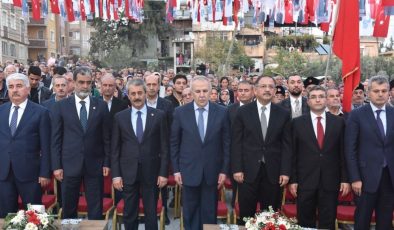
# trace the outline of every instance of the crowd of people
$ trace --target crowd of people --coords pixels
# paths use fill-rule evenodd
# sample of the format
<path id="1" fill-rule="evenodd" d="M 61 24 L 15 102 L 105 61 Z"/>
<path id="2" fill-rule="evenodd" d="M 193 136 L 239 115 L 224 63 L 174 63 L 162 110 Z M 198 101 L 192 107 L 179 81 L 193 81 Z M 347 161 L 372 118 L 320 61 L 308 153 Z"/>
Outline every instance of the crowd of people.
<path id="1" fill-rule="evenodd" d="M 353 92 L 351 113 L 342 111 L 341 106 L 343 87 L 329 77 L 320 81 L 312 76 L 303 80 L 300 75 L 286 76 L 243 75 L 218 77 L 209 71 L 197 75 L 193 70 L 187 75 L 176 73 L 172 69 L 156 72 L 128 68 L 116 72 L 109 68 L 98 68 L 88 62 L 71 69 L 58 66 L 48 66 L 44 63 L 35 63 L 22 71 L 10 62 L 4 69 L 0 68 L 0 175 L 0 218 L 18 210 L 18 196 L 24 205 L 41 203 L 42 188 L 49 184 L 52 177 L 61 183 L 59 200 L 62 208 L 62 218 L 78 218 L 77 208 L 81 185 L 83 184 L 88 206 L 87 215 L 89 219 L 103 219 L 103 178 L 110 176 L 117 193 L 117 201 L 124 199 L 124 229 L 138 229 L 139 198 L 143 199 L 146 230 L 158 229 L 156 210 L 160 190 L 165 211 L 169 195 L 166 187 L 169 175 L 173 175 L 177 184 L 182 187 L 182 212 L 184 227 L 188 230 L 200 230 L 204 224 L 216 224 L 218 192 L 228 177 L 232 181 L 234 205 L 237 192 L 240 212 L 240 221 L 255 214 L 257 203 L 263 211 L 270 206 L 280 211 L 283 189 L 287 188 L 297 201 L 297 217 L 299 225 L 311 228 L 334 229 L 339 196 L 355 193 L 355 229 L 369 229 L 373 212 L 375 216 L 376 229 L 391 230 L 394 205 L 394 89 L 394 83 L 384 76 L 374 76 L 358 86 Z"/>

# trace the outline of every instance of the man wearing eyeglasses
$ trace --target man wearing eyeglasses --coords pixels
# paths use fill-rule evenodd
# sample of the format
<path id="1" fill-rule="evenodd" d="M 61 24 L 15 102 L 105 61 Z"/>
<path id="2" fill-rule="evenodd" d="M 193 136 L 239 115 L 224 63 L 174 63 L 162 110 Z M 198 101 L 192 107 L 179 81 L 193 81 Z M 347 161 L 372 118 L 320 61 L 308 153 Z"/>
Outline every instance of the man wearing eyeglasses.
<path id="1" fill-rule="evenodd" d="M 325 111 L 327 98 L 327 92 L 322 86 L 312 86 L 308 92 L 308 104 L 310 109 L 310 113 L 300 116 L 292 120 L 292 134 L 293 154 L 292 171 L 289 189 L 293 196 L 297 198 L 297 218 L 300 226 L 310 228 L 316 228 L 316 220 L 318 220 L 318 229 L 335 229 L 335 223 L 338 197 L 338 193 L 344 197 L 350 192 L 350 186 L 347 182 L 347 177 L 344 156 L 344 137 L 345 123 L 343 119 L 330 113 Z M 320 213 L 317 218 L 316 212 Z"/>
<path id="2" fill-rule="evenodd" d="M 254 88 L 254 93 L 257 100 L 239 108 L 232 125 L 232 137 L 231 168 L 234 178 L 238 183 L 240 215 L 241 220 L 245 217 L 255 216 L 257 202 L 259 202 L 262 210 L 267 209 L 271 205 L 276 211 L 279 207 L 280 196 L 280 187 L 286 185 L 289 179 L 291 171 L 290 126 L 290 113 L 278 105 L 270 103 L 275 95 L 275 81 L 270 77 L 261 76 L 256 81 Z"/>

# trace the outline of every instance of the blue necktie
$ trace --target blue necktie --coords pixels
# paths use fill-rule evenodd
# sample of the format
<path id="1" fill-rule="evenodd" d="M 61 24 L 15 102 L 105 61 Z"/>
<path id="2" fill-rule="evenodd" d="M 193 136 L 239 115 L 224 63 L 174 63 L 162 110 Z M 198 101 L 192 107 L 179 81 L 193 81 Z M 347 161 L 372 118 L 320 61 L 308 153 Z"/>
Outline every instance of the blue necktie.
<path id="1" fill-rule="evenodd" d="M 84 132 L 86 132 L 87 126 L 87 115 L 86 104 L 85 106 L 86 102 L 84 101 L 80 101 L 81 106 L 80 111 L 80 121 Z"/>
<path id="2" fill-rule="evenodd" d="M 17 128 L 17 126 L 18 112 L 19 106 L 14 106 L 14 111 L 11 118 L 10 127 L 12 136 L 13 136 Z"/>
<path id="3" fill-rule="evenodd" d="M 380 117 L 380 113 L 384 110 L 379 110 L 381 109 L 377 110 L 376 111 L 377 115 L 376 120 L 377 120 L 377 124 L 378 126 L 383 139 L 385 138 L 385 135 L 383 123 Z"/>
<path id="4" fill-rule="evenodd" d="M 140 111 L 137 112 L 138 115 L 136 125 L 136 130 L 137 138 L 140 144 L 142 142 L 143 134 L 143 129 L 142 118 L 141 116 L 142 112 Z"/>
<path id="5" fill-rule="evenodd" d="M 198 108 L 199 115 L 198 118 L 198 128 L 201 140 L 202 140 L 203 143 L 204 141 L 204 121 L 203 112 L 206 110 L 203 108 Z"/>

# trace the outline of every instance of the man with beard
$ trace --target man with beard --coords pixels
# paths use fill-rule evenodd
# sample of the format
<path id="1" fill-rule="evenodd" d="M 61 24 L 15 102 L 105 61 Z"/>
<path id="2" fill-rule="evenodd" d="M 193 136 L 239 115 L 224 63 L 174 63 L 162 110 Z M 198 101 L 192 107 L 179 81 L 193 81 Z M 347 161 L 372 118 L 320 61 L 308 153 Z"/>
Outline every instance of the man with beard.
<path id="1" fill-rule="evenodd" d="M 360 107 L 366 104 L 365 101 L 365 94 L 364 85 L 360 83 L 354 90 L 353 92 L 352 99 L 352 106 L 351 108 L 352 110 Z"/>
<path id="2" fill-rule="evenodd" d="M 31 66 L 28 71 L 28 76 L 30 84 L 31 90 L 30 89 L 29 99 L 34 102 L 38 104 L 40 104 L 51 97 L 52 93 L 47 87 L 45 87 L 41 81 L 41 72 L 40 68 L 35 66 Z"/>
<path id="3" fill-rule="evenodd" d="M 110 117 L 107 104 L 101 100 L 90 95 L 93 80 L 90 69 L 86 67 L 78 67 L 74 72 L 75 90 L 75 94 L 65 99 L 55 103 L 52 113 L 52 146 L 51 157 L 53 173 L 56 179 L 63 182 L 62 186 L 63 210 L 63 218 L 77 218 L 77 211 L 80 187 L 83 179 L 85 195 L 86 193 L 88 218 L 91 219 L 102 219 L 103 176 L 109 176 L 110 156 Z"/>
<path id="4" fill-rule="evenodd" d="M 185 75 L 177 74 L 173 79 L 173 88 L 174 86 L 173 94 L 169 96 L 165 97 L 165 99 L 169 100 L 172 104 L 174 108 L 178 107 L 179 106 L 184 105 L 184 103 L 182 99 L 182 92 L 185 87 L 186 89 L 187 83 L 187 79 Z"/>
<path id="5" fill-rule="evenodd" d="M 303 87 L 303 83 L 301 78 L 299 75 L 289 76 L 288 81 L 288 90 L 290 94 L 289 98 L 285 99 L 279 104 L 286 109 L 291 112 L 291 117 L 294 118 L 300 116 L 309 112 L 309 108 L 307 104 L 307 99 L 303 97 L 301 95 Z"/>
<path id="6" fill-rule="evenodd" d="M 340 94 L 338 89 L 334 87 L 335 88 L 329 88 L 327 91 L 327 106 L 326 111 L 334 115 L 339 116 L 344 116 L 344 112 L 341 109 L 341 107 Z"/>

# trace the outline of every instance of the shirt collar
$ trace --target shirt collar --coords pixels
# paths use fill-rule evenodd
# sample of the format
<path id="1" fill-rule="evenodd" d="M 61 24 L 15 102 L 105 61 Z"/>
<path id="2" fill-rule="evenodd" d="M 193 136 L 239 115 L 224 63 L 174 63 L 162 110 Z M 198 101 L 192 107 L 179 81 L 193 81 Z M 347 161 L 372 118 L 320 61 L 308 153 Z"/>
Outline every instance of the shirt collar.
<path id="1" fill-rule="evenodd" d="M 28 99 L 24 99 L 26 100 L 18 105 L 20 107 L 18 108 L 24 110 L 25 109 L 27 105 Z M 12 108 L 14 108 L 16 106 L 13 102 L 12 104 Z"/>
<path id="2" fill-rule="evenodd" d="M 85 101 L 87 105 L 90 101 L 90 97 L 88 95 L 87 97 L 83 99 L 79 98 L 76 94 L 74 94 L 76 103 L 79 104 L 81 100 L 82 101 Z"/>
<path id="3" fill-rule="evenodd" d="M 310 113 L 312 120 L 313 121 L 317 119 L 318 115 L 314 113 L 311 111 L 310 112 Z M 326 112 L 324 112 L 320 115 L 318 116 L 322 117 L 322 120 L 326 120 Z"/>
<path id="4" fill-rule="evenodd" d="M 376 110 L 379 110 L 379 107 L 378 109 L 373 103 L 370 103 L 372 109 L 375 114 Z M 381 110 L 385 111 L 386 109 L 386 105 L 383 105 L 382 109 L 381 107 L 380 110 Z"/>
<path id="5" fill-rule="evenodd" d="M 132 106 L 131 109 L 132 107 L 132 113 L 136 114 L 138 111 L 141 111 L 143 115 L 144 114 L 147 114 L 147 107 L 145 103 L 144 106 L 139 110 L 137 109 Z"/>
<path id="6" fill-rule="evenodd" d="M 208 112 L 209 110 L 209 103 L 211 102 L 209 102 L 202 108 L 206 109 L 204 110 Z M 194 110 L 196 110 L 200 108 L 195 102 L 193 102 L 194 106 Z"/>
<path id="7" fill-rule="evenodd" d="M 258 111 L 260 111 L 262 106 L 265 106 L 267 111 L 269 111 L 271 106 L 271 102 L 270 101 L 267 105 L 263 105 L 257 100 L 256 100 Z"/>
<path id="8" fill-rule="evenodd" d="M 302 96 L 300 96 L 297 98 L 293 97 L 291 94 L 289 94 L 290 100 L 292 104 L 295 103 L 295 100 L 298 99 L 301 104 L 302 102 Z"/>

